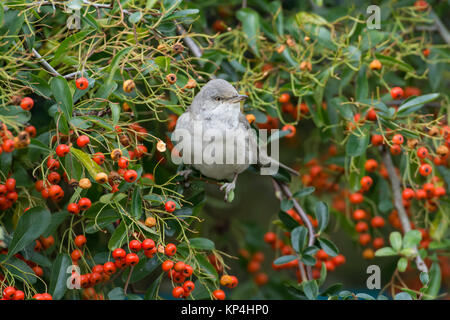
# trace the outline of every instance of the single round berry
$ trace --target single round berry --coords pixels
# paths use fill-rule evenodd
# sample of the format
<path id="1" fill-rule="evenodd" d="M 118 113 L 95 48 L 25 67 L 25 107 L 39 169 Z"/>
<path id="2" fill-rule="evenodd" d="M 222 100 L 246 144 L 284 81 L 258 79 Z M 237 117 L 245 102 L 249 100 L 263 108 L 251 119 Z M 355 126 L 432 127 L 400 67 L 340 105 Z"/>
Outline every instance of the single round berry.
<path id="1" fill-rule="evenodd" d="M 126 169 L 129 165 L 129 160 L 125 157 L 121 157 L 120 159 L 119 157 L 118 164 L 119 168 Z"/>
<path id="2" fill-rule="evenodd" d="M 117 260 L 124 259 L 126 257 L 126 253 L 124 249 L 120 248 L 118 248 L 114 250 L 112 254 L 113 258 Z"/>
<path id="3" fill-rule="evenodd" d="M 174 265 L 173 261 L 169 260 L 167 260 L 162 263 L 162 269 L 164 272 L 168 272 L 172 269 Z"/>
<path id="4" fill-rule="evenodd" d="M 93 158 L 92 158 L 94 162 L 95 162 L 99 165 L 103 165 L 103 164 L 105 161 L 105 157 L 102 152 L 98 152 L 94 154 Z"/>
<path id="5" fill-rule="evenodd" d="M 13 300 L 16 293 L 16 289 L 10 285 L 3 290 L 3 298 L 7 300 Z"/>
<path id="6" fill-rule="evenodd" d="M 81 211 L 88 210 L 91 206 L 91 200 L 88 198 L 82 198 L 78 201 L 78 205 Z"/>
<path id="7" fill-rule="evenodd" d="M 77 138 L 77 143 L 78 147 L 82 148 L 86 146 L 90 141 L 90 138 L 88 136 L 84 135 L 81 136 Z"/>
<path id="8" fill-rule="evenodd" d="M 164 253 L 168 256 L 172 256 L 176 253 L 177 249 L 177 248 L 174 244 L 170 243 L 168 244 L 167 244 L 164 250 Z"/>
<path id="9" fill-rule="evenodd" d="M 77 261 L 82 257 L 82 253 L 81 250 L 77 249 L 75 249 L 71 254 L 71 256 L 72 260 L 76 262 Z"/>
<path id="10" fill-rule="evenodd" d="M 420 147 L 417 151 L 417 156 L 421 159 L 425 159 L 428 155 L 429 153 L 427 148 L 425 147 Z"/>
<path id="11" fill-rule="evenodd" d="M 225 300 L 225 294 L 223 290 L 218 289 L 214 291 L 213 292 L 213 297 L 217 300 Z"/>
<path id="12" fill-rule="evenodd" d="M 56 147 L 56 153 L 58 157 L 63 157 L 67 155 L 70 151 L 70 147 L 67 145 L 65 144 L 61 144 Z"/>
<path id="13" fill-rule="evenodd" d="M 165 203 L 165 210 L 170 213 L 171 213 L 176 209 L 176 205 L 174 201 L 173 201 L 170 200 Z"/>
<path id="14" fill-rule="evenodd" d="M 137 240 L 132 240 L 131 242 L 130 240 L 129 246 L 130 250 L 135 251 L 133 252 L 137 252 L 141 250 L 141 242 L 140 242 Z"/>
<path id="15" fill-rule="evenodd" d="M 432 173 L 432 169 L 431 165 L 427 164 L 422 164 L 419 168 L 419 173 L 423 176 L 427 176 L 431 174 Z"/>
<path id="16" fill-rule="evenodd" d="M 400 145 L 404 143 L 404 139 L 402 135 L 401 134 L 397 134 L 393 136 L 392 141 L 395 144 Z"/>
<path id="17" fill-rule="evenodd" d="M 187 280 L 189 281 L 184 282 L 183 287 L 183 288 L 185 291 L 186 292 L 191 292 L 195 289 L 195 285 L 194 282 Z"/>
<path id="18" fill-rule="evenodd" d="M 391 97 L 394 99 L 399 99 L 403 97 L 404 93 L 403 89 L 399 87 L 395 87 L 391 89 Z"/>
<path id="19" fill-rule="evenodd" d="M 79 204 L 74 203 L 70 203 L 67 207 L 68 212 L 72 214 L 77 214 L 79 213 L 80 209 L 78 205 Z"/>
<path id="20" fill-rule="evenodd" d="M 103 265 L 103 269 L 105 273 L 111 275 L 115 273 L 116 271 L 116 267 L 114 263 L 112 262 L 107 262 Z"/>
<path id="21" fill-rule="evenodd" d="M 182 288 L 184 287 L 178 286 L 173 289 L 172 294 L 175 299 L 178 299 L 183 298 L 183 297 L 185 293 L 184 289 Z"/>
<path id="22" fill-rule="evenodd" d="M 376 228 L 380 228 L 384 226 L 385 225 L 385 221 L 383 217 L 380 216 L 376 216 L 372 218 L 371 223 L 372 227 Z"/>
<path id="23" fill-rule="evenodd" d="M 139 263 L 139 258 L 137 254 L 133 253 L 130 253 L 126 255 L 125 260 L 127 266 L 133 266 Z"/>
<path id="24" fill-rule="evenodd" d="M 155 248 L 155 242 L 151 239 L 145 239 L 142 243 L 141 245 L 143 250 L 150 250 L 154 248 Z"/>
<path id="25" fill-rule="evenodd" d="M 76 246 L 80 248 L 86 244 L 87 240 L 85 236 L 83 235 L 79 235 L 75 237 L 74 242 Z"/>
<path id="26" fill-rule="evenodd" d="M 24 110 L 28 111 L 32 109 L 34 105 L 34 103 L 33 99 L 29 97 L 26 97 L 22 99 L 20 103 L 20 107 Z"/>
<path id="27" fill-rule="evenodd" d="M 124 175 L 124 179 L 129 183 L 131 183 L 135 181 L 137 177 L 137 172 L 134 170 L 127 170 Z"/>
<path id="28" fill-rule="evenodd" d="M 89 86 L 89 82 L 88 82 L 87 78 L 83 77 L 81 77 L 76 80 L 76 87 L 80 90 L 84 90 Z"/>

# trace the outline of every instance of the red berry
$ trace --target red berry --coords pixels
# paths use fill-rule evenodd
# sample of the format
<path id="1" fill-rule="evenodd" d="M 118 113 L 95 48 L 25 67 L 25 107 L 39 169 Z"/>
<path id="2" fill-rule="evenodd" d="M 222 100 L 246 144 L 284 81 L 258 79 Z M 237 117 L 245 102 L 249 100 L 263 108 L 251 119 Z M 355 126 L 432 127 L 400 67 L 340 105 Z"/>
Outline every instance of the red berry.
<path id="1" fill-rule="evenodd" d="M 3 298 L 7 300 L 13 300 L 16 293 L 16 289 L 13 287 L 11 286 L 7 286 L 3 291 Z"/>
<path id="2" fill-rule="evenodd" d="M 410 200 L 414 198 L 415 197 L 415 193 L 413 189 L 409 188 L 405 188 L 402 193 L 402 198 L 405 200 Z"/>
<path id="3" fill-rule="evenodd" d="M 131 242 L 130 240 L 129 246 L 130 250 L 131 250 L 135 252 L 137 252 L 141 250 L 141 243 L 137 240 L 132 240 Z"/>
<path id="4" fill-rule="evenodd" d="M 170 213 L 174 211 L 176 208 L 176 203 L 170 200 L 165 203 L 165 210 Z"/>
<path id="5" fill-rule="evenodd" d="M 176 263 L 175 262 L 174 269 L 177 272 L 183 272 L 186 266 L 186 264 L 184 262 L 180 261 Z"/>
<path id="6" fill-rule="evenodd" d="M 420 147 L 417 151 L 417 156 L 421 159 L 425 159 L 428 155 L 429 153 L 427 148 L 425 147 Z"/>
<path id="7" fill-rule="evenodd" d="M 125 157 L 121 157 L 118 161 L 118 166 L 123 169 L 126 169 L 129 165 L 129 160 Z"/>
<path id="8" fill-rule="evenodd" d="M 112 254 L 113 258 L 117 260 L 124 259 L 126 257 L 126 253 L 124 249 L 120 248 L 118 248 L 114 250 Z"/>
<path id="9" fill-rule="evenodd" d="M 392 141 L 395 144 L 400 145 L 404 143 L 404 139 L 402 135 L 401 134 L 397 134 L 393 136 Z"/>
<path id="10" fill-rule="evenodd" d="M 21 290 L 16 290 L 13 300 L 24 300 L 25 296 L 24 292 Z"/>
<path id="11" fill-rule="evenodd" d="M 74 242 L 76 246 L 80 248 L 85 244 L 86 244 L 87 240 L 85 236 L 83 235 L 79 235 L 75 237 Z"/>
<path id="12" fill-rule="evenodd" d="M 290 98 L 290 97 L 289 93 L 282 93 L 279 98 L 279 102 L 281 103 L 285 103 L 289 102 Z"/>
<path id="13" fill-rule="evenodd" d="M 385 225 L 385 221 L 383 217 L 380 216 L 376 216 L 372 218 L 371 223 L 372 227 L 376 228 L 380 228 L 384 226 Z"/>
<path id="14" fill-rule="evenodd" d="M 80 90 L 84 90 L 88 87 L 89 83 L 87 79 L 85 77 L 81 77 L 76 80 L 76 87 Z"/>
<path id="15" fill-rule="evenodd" d="M 154 248 L 155 248 L 155 242 L 151 239 L 146 239 L 142 242 L 141 247 L 142 245 L 142 249 L 146 250 L 150 250 Z"/>
<path id="16" fill-rule="evenodd" d="M 89 137 L 85 135 L 83 135 L 77 138 L 77 145 L 81 148 L 86 146 L 90 141 Z"/>
<path id="17" fill-rule="evenodd" d="M 172 292 L 173 297 L 177 299 L 183 298 L 185 292 L 183 288 L 184 287 L 178 286 L 174 288 Z"/>
<path id="18" fill-rule="evenodd" d="M 422 164 L 419 168 L 419 173 L 423 176 L 427 176 L 432 173 L 432 167 L 428 164 Z"/>
<path id="19" fill-rule="evenodd" d="M 68 212 L 74 214 L 78 214 L 80 210 L 79 206 L 77 205 L 79 204 L 74 203 L 70 203 L 67 207 Z"/>
<path id="20" fill-rule="evenodd" d="M 24 110 L 28 111 L 32 109 L 34 105 L 34 101 L 30 97 L 26 97 L 22 99 L 20 103 L 20 107 Z"/>
<path id="21" fill-rule="evenodd" d="M 365 190 L 369 190 L 373 183 L 373 182 L 372 178 L 369 176 L 364 176 L 363 178 L 362 176 L 360 183 L 361 183 L 361 187 Z"/>
<path id="22" fill-rule="evenodd" d="M 81 258 L 82 254 L 82 253 L 79 249 L 75 249 L 71 254 L 71 257 L 73 261 L 77 261 Z"/>
<path id="23" fill-rule="evenodd" d="M 217 300 L 224 300 L 225 298 L 225 294 L 223 290 L 218 289 L 214 291 L 213 292 L 213 297 Z"/>
<path id="24" fill-rule="evenodd" d="M 7 190 L 11 192 L 14 191 L 15 191 L 16 184 L 16 180 L 14 178 L 10 178 L 6 180 L 5 185 Z"/>
<path id="25" fill-rule="evenodd" d="M 358 209 L 353 212 L 353 219 L 358 220 L 360 220 L 365 219 L 366 215 L 366 212 L 365 211 L 361 209 Z"/>
<path id="26" fill-rule="evenodd" d="M 103 265 L 103 269 L 105 273 L 111 275 L 115 273 L 116 271 L 116 267 L 114 263 L 112 262 L 107 262 Z"/>
<path id="27" fill-rule="evenodd" d="M 105 160 L 105 156 L 100 152 L 96 152 L 98 153 L 95 153 L 93 157 L 93 161 L 95 161 L 98 165 L 102 165 L 104 162 Z"/>
<path id="28" fill-rule="evenodd" d="M 133 253 L 130 253 L 126 255 L 125 259 L 126 265 L 131 266 L 133 266 L 139 263 L 139 258 L 137 254 Z"/>
<path id="29" fill-rule="evenodd" d="M 168 256 L 172 256 L 176 253 L 177 249 L 175 245 L 171 243 L 170 243 L 166 245 L 165 250 L 165 254 Z"/>
<path id="30" fill-rule="evenodd" d="M 168 272 L 172 269 L 174 265 L 173 261 L 169 260 L 167 260 L 162 263 L 162 269 L 164 272 Z"/>
<path id="31" fill-rule="evenodd" d="M 391 97 L 394 99 L 399 99 L 403 97 L 404 93 L 402 88 L 398 87 L 395 87 L 391 89 Z"/>
<path id="32" fill-rule="evenodd" d="M 88 210 L 91 206 L 91 200 L 88 198 L 82 198 L 78 201 L 78 205 L 81 211 Z"/>
<path id="33" fill-rule="evenodd" d="M 124 179 L 129 183 L 131 183 L 135 181 L 137 177 L 137 172 L 134 170 L 127 170 L 124 175 Z"/>
<path id="34" fill-rule="evenodd" d="M 358 233 L 360 233 L 364 232 L 368 230 L 368 226 L 366 222 L 362 221 L 360 221 L 356 224 L 355 229 Z"/>
<path id="35" fill-rule="evenodd" d="M 183 285 L 183 290 L 184 288 L 185 292 L 192 292 L 195 288 L 195 284 L 191 281 L 186 281 Z"/>
<path id="36" fill-rule="evenodd" d="M 264 236 L 264 240 L 266 243 L 271 244 L 275 242 L 277 238 L 276 234 L 273 232 L 267 232 Z"/>
<path id="37" fill-rule="evenodd" d="M 61 144 L 56 147 L 56 153 L 58 157 L 62 157 L 66 156 L 69 152 L 70 151 L 70 147 L 68 145 L 64 144 Z"/>
<path id="38" fill-rule="evenodd" d="M 189 265 L 186 264 L 184 270 L 182 272 L 183 276 L 188 277 L 190 277 L 193 273 L 193 268 Z"/>

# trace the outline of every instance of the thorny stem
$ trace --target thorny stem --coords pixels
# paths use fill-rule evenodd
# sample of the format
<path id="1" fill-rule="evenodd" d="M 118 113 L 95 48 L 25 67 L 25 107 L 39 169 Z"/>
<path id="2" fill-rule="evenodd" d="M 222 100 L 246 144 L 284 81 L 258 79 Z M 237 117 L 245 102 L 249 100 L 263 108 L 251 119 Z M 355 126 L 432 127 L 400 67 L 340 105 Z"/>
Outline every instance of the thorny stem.
<path id="1" fill-rule="evenodd" d="M 384 149 L 382 152 L 383 162 L 388 172 L 390 181 L 391 183 L 394 201 L 394 204 L 397 210 L 402 226 L 403 232 L 406 233 L 411 230 L 411 225 L 405 209 L 403 204 L 401 190 L 401 184 L 396 172 L 393 162 L 388 150 Z M 428 269 L 422 258 L 420 256 L 416 245 L 413 249 L 414 249 L 417 255 L 415 259 L 417 267 L 420 271 L 428 273 Z"/>

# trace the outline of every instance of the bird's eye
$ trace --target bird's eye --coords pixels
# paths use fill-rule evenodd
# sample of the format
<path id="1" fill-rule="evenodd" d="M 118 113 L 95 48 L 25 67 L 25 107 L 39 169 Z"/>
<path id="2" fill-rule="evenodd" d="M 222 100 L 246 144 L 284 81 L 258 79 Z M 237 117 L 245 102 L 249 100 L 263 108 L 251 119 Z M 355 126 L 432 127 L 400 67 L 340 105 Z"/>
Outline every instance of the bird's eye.
<path id="1" fill-rule="evenodd" d="M 216 101 L 221 101 L 221 97 L 218 96 L 216 97 L 215 98 Z"/>

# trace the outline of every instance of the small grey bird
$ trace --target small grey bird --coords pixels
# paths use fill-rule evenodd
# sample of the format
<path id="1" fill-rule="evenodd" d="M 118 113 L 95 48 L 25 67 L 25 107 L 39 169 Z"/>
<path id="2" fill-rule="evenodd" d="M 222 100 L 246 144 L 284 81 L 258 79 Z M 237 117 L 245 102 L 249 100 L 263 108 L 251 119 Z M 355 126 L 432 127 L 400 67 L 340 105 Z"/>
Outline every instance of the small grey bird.
<path id="1" fill-rule="evenodd" d="M 191 165 L 205 176 L 213 179 L 231 181 L 222 185 L 220 189 L 225 191 L 225 201 L 234 189 L 238 175 L 245 170 L 252 164 L 258 164 L 264 167 L 275 165 L 277 171 L 278 167 L 282 167 L 295 175 L 299 175 L 296 171 L 280 163 L 273 158 L 268 156 L 264 149 L 259 149 L 256 134 L 251 128 L 247 119 L 241 111 L 240 102 L 248 97 L 240 94 L 227 80 L 215 79 L 208 82 L 195 97 L 191 105 L 178 119 L 172 138 L 175 143 L 179 142 L 179 138 L 188 139 L 189 145 L 183 144 L 181 151 L 185 164 Z M 223 161 L 218 163 L 202 157 L 211 150 L 215 151 L 210 153 Z M 196 135 L 196 129 L 200 123 L 203 130 L 201 134 Z M 186 177 L 192 170 L 185 170 L 179 174 Z M 196 161 L 195 156 L 201 156 L 200 161 Z M 179 145 L 175 145 L 175 151 Z M 196 145 L 201 147 L 195 149 Z"/>
<path id="2" fill-rule="evenodd" d="M 249 165 L 257 162 L 256 141 L 256 137 L 252 135 L 251 128 L 245 116 L 241 111 L 240 102 L 246 99 L 247 95 L 241 95 L 237 91 L 227 80 L 215 79 L 209 81 L 200 91 L 195 97 L 189 108 L 179 117 L 174 131 L 172 137 L 180 136 L 182 131 L 190 133 L 192 149 L 182 149 L 183 157 L 189 159 L 194 168 L 200 171 L 202 175 L 218 180 L 225 180 L 232 181 L 222 185 L 220 190 L 225 190 L 225 200 L 227 200 L 228 196 L 234 189 L 238 175 L 249 167 Z M 224 161 L 221 163 L 209 163 L 205 161 L 198 163 L 194 162 L 195 153 L 206 151 L 206 148 L 213 148 L 217 151 L 221 149 L 225 160 L 227 151 L 223 140 L 215 140 L 204 133 L 209 130 L 220 134 L 228 139 L 234 139 L 234 155 L 237 156 L 240 146 L 245 145 L 245 157 L 244 161 L 237 161 L 236 157 L 233 157 L 234 161 Z M 196 121 L 201 124 L 204 134 L 200 137 L 201 141 L 202 149 L 195 151 L 193 145 L 200 142 L 194 134 L 194 127 Z"/>

